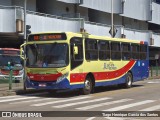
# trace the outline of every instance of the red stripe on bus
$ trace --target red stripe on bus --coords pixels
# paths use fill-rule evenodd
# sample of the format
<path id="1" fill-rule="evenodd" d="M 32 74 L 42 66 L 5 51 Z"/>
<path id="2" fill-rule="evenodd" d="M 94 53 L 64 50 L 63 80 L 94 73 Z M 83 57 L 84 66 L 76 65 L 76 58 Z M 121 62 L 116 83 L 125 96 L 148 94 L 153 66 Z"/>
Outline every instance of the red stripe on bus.
<path id="1" fill-rule="evenodd" d="M 50 81 L 56 81 L 58 77 L 62 76 L 62 73 L 52 74 L 33 74 L 29 73 L 27 74 L 30 79 L 30 80 L 37 81 L 45 81 L 43 82 Z"/>
<path id="2" fill-rule="evenodd" d="M 106 72 L 95 72 L 93 73 L 96 80 L 97 81 L 106 80 L 115 79 L 122 76 L 123 75 L 131 69 L 135 63 L 135 60 L 131 60 L 129 63 L 120 69 L 114 71 L 108 72 L 110 71 Z M 84 82 L 84 81 L 86 77 L 87 73 L 73 73 L 75 74 L 71 74 L 70 77 L 70 83 L 83 82 Z"/>

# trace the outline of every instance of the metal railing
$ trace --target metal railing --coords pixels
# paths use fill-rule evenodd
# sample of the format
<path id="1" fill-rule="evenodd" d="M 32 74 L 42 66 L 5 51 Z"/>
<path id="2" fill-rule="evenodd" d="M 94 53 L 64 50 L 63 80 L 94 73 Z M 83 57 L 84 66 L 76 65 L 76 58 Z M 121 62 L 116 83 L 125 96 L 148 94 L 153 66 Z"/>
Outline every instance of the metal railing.
<path id="1" fill-rule="evenodd" d="M 149 77 L 152 77 L 150 78 L 155 77 L 156 77 L 160 76 L 160 66 L 150 66 L 149 73 Z"/>

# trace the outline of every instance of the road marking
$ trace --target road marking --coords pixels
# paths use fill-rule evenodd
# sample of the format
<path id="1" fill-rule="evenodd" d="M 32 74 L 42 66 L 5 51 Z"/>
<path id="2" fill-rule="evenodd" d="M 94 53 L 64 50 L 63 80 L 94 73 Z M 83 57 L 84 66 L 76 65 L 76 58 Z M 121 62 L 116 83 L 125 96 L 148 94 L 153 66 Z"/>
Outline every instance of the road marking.
<path id="1" fill-rule="evenodd" d="M 156 82 L 147 82 L 150 83 L 160 83 L 159 81 L 154 81 Z"/>
<path id="2" fill-rule="evenodd" d="M 89 98 L 91 98 L 91 96 L 86 96 L 82 97 L 78 97 L 71 99 L 67 98 L 67 100 L 62 100 L 49 102 L 36 104 L 32 104 L 31 106 L 42 106 L 52 104 L 58 103 L 71 101 L 84 99 Z"/>
<path id="3" fill-rule="evenodd" d="M 91 117 L 87 119 L 85 120 L 92 120 L 96 118 L 97 117 Z"/>
<path id="4" fill-rule="evenodd" d="M 105 117 L 106 119 L 111 120 L 125 120 L 124 118 L 114 117 Z M 126 120 L 131 120 L 133 119 L 127 119 L 126 117 Z M 137 120 L 137 119 L 136 118 L 136 120 Z"/>
<path id="5" fill-rule="evenodd" d="M 10 99 L 0 100 L 0 103 L 5 102 L 7 102 L 19 100 L 29 99 L 38 98 L 36 97 L 22 97 L 20 98 L 16 98 Z"/>
<path id="6" fill-rule="evenodd" d="M 13 102 L 8 104 L 18 104 L 31 102 L 35 102 L 47 100 L 52 100 L 50 99 L 54 100 L 58 98 L 45 98 L 43 99 L 35 99 L 37 100 L 33 99 L 35 100 L 30 100 L 18 102 Z"/>
<path id="7" fill-rule="evenodd" d="M 10 96 L 0 97 L 0 99 L 9 98 L 18 97 L 20 97 L 16 95 L 14 96 Z"/>
<path id="8" fill-rule="evenodd" d="M 132 100 L 134 99 L 122 99 L 120 100 L 112 101 L 104 103 L 97 104 L 83 107 L 77 108 L 76 109 L 82 110 L 86 110 L 94 108 L 99 107 L 106 105 L 117 104 L 115 103 L 120 103 Z"/>
<path id="9" fill-rule="evenodd" d="M 2 99 L 8 98 L 19 97 L 25 97 L 29 96 L 42 95 L 47 93 L 45 92 L 41 93 L 36 93 L 30 94 L 20 95 L 8 96 L 0 97 L 0 101 Z"/>
<path id="10" fill-rule="evenodd" d="M 83 104 L 88 103 L 96 102 L 110 99 L 112 98 L 104 97 L 106 98 L 103 98 L 91 100 L 84 101 L 80 102 L 70 103 L 56 106 L 51 106 L 57 108 L 62 108 L 71 106 Z"/>
<path id="11" fill-rule="evenodd" d="M 144 100 L 146 101 L 136 102 L 138 103 L 133 103 L 126 105 L 121 106 L 112 108 L 111 109 L 101 110 L 104 111 L 117 111 L 128 108 L 136 106 L 145 104 L 150 103 L 155 101 L 153 100 Z"/>
<path id="12" fill-rule="evenodd" d="M 154 106 L 144 109 L 138 111 L 151 111 L 160 110 L 160 105 L 155 105 L 157 106 Z"/>

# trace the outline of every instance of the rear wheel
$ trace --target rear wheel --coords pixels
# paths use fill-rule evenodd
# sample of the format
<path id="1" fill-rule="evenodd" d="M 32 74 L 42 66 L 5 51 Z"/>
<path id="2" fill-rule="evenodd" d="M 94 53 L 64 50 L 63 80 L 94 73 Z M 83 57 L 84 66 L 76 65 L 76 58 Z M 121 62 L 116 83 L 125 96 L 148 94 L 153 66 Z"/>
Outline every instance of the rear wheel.
<path id="1" fill-rule="evenodd" d="M 125 88 L 129 88 L 132 87 L 132 82 L 133 80 L 132 75 L 129 71 L 126 76 L 126 83 L 124 85 Z"/>
<path id="2" fill-rule="evenodd" d="M 85 94 L 86 95 L 91 93 L 93 90 L 93 84 L 92 80 L 90 76 L 87 76 L 84 83 L 84 87 L 82 91 L 84 95 Z"/>

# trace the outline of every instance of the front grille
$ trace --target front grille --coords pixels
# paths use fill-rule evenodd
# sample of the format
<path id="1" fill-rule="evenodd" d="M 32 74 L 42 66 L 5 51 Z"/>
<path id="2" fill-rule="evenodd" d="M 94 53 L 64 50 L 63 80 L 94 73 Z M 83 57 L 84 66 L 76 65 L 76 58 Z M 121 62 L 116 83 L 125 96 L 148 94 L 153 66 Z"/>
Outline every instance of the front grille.
<path id="1" fill-rule="evenodd" d="M 1 70 L 1 74 L 4 75 L 9 75 L 10 73 L 10 71 L 8 70 Z M 18 75 L 19 74 L 19 70 L 13 70 L 12 73 L 12 75 Z"/>
<path id="2" fill-rule="evenodd" d="M 51 85 L 56 84 L 56 81 L 51 82 L 47 82 L 46 80 L 46 82 L 42 81 L 38 81 L 30 80 L 30 82 L 31 82 L 35 85 L 33 86 L 38 86 L 39 84 L 44 83 L 47 85 L 45 86 L 53 86 Z"/>

